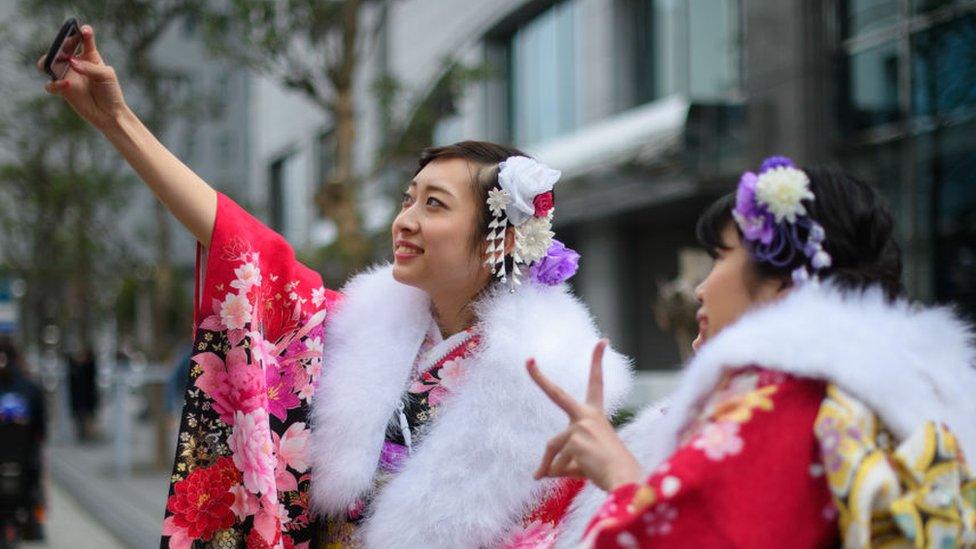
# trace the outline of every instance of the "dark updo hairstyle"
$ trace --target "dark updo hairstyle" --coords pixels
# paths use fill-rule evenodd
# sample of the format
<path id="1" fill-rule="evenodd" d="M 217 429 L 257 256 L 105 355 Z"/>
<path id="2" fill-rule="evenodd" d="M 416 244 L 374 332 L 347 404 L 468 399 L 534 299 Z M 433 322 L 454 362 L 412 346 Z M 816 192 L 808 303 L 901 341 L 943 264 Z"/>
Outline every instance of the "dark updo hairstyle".
<path id="1" fill-rule="evenodd" d="M 902 265 L 900 249 L 894 238 L 894 225 L 892 215 L 879 193 L 870 185 L 836 168 L 822 167 L 803 168 L 810 181 L 810 188 L 816 199 L 802 201 L 809 216 L 823 227 L 826 237 L 823 246 L 832 259 L 832 265 L 820 272 L 820 277 L 843 289 L 858 290 L 879 285 L 892 301 L 904 294 L 901 281 Z M 710 205 L 698 220 L 696 234 L 699 241 L 713 257 L 719 249 L 727 249 L 721 238 L 721 233 L 728 224 L 735 226 L 741 238 L 743 233 L 734 222 L 732 212 L 735 205 L 735 192 L 720 198 Z M 791 261 L 780 268 L 767 262 L 753 261 L 757 273 L 763 277 L 775 277 L 790 282 L 793 270 L 808 263 L 808 259 L 800 250 Z M 749 241 L 742 240 L 748 249 Z"/>
<path id="2" fill-rule="evenodd" d="M 474 247 L 482 244 L 489 231 L 489 225 L 492 219 L 487 203 L 489 190 L 498 187 L 498 164 L 511 156 L 530 156 L 516 148 L 484 141 L 463 141 L 445 146 L 427 148 L 421 153 L 415 175 L 434 160 L 461 158 L 479 166 L 477 172 L 472 174 L 472 178 L 479 214 L 473 243 Z"/>

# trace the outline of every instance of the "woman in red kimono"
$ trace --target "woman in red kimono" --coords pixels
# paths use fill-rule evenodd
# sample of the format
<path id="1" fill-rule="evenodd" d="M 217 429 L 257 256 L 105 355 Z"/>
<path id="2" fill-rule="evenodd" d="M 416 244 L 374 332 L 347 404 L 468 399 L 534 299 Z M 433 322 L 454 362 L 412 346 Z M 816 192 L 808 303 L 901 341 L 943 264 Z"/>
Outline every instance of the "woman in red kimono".
<path id="1" fill-rule="evenodd" d="M 562 283 L 576 271 L 577 255 L 552 239 L 553 187 L 560 175 L 510 147 L 469 141 L 425 151 L 413 180 L 405 186 L 401 209 L 391 227 L 394 261 L 352 278 L 341 295 L 325 288 L 320 276 L 297 261 L 288 243 L 202 180 L 160 144 L 127 107 L 114 72 L 99 56 L 91 27 L 82 28 L 84 54 L 71 60 L 68 77 L 47 85 L 106 136 L 165 205 L 199 240 L 194 322 L 194 350 L 161 544 L 170 547 L 308 547 L 319 542 L 327 546 L 410 547 L 492 546 L 501 543 L 537 499 L 559 488 L 560 482 L 534 483 L 531 475 L 542 443 L 564 420 L 520 370 L 525 357 L 535 354 L 551 365 L 547 372 L 577 395 L 584 393 L 588 368 L 583 354 L 599 337 L 590 314 Z M 629 385 L 629 367 L 626 358 L 610 352 L 607 369 L 608 407 L 613 409 Z"/>
<path id="2" fill-rule="evenodd" d="M 590 482 L 561 524 L 560 545 L 608 547 L 814 547 L 841 544 L 852 548 L 890 543 L 918 547 L 976 547 L 976 479 L 971 474 L 976 456 L 976 360 L 971 329 L 948 309 L 924 309 L 901 300 L 901 264 L 891 216 L 873 188 L 834 169 L 799 169 L 783 156 L 767 159 L 758 173 L 744 173 L 736 194 L 717 201 L 698 222 L 698 237 L 714 258 L 713 269 L 696 291 L 701 303 L 696 355 L 683 372 L 679 386 L 667 402 L 645 410 L 618 437 L 602 412 L 599 346 L 593 358 L 592 380 L 585 403 L 565 394 L 530 362 L 529 373 L 571 420 L 569 428 L 550 441 L 536 477 L 585 476 Z"/>

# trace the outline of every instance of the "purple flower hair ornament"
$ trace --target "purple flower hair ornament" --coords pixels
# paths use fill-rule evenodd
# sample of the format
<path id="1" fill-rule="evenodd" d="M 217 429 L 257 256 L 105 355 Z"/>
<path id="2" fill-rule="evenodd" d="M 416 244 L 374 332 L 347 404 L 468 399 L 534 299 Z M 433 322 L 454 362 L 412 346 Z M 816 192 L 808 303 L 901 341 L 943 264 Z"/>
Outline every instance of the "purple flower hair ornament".
<path id="1" fill-rule="evenodd" d="M 805 264 L 792 271 L 792 280 L 798 285 L 816 279 L 819 271 L 830 267 L 833 258 L 822 248 L 826 237 L 823 227 L 809 216 L 804 203 L 814 201 L 815 197 L 811 190 L 809 177 L 786 156 L 774 156 L 764 160 L 758 173 L 746 172 L 741 177 L 732 214 L 755 259 L 781 268 L 792 263 L 799 252 L 806 257 Z"/>
<path id="2" fill-rule="evenodd" d="M 529 270 L 530 278 L 539 283 L 552 286 L 561 284 L 570 278 L 577 272 L 580 255 L 574 250 L 567 247 L 560 241 L 553 239 L 552 243 L 544 257 L 532 265 Z"/>

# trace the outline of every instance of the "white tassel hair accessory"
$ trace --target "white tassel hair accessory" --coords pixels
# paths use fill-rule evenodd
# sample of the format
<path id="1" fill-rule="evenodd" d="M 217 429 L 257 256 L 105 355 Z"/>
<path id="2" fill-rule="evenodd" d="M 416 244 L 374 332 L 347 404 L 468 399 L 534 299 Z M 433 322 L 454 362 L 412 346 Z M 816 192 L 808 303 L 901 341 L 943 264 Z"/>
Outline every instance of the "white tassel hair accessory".
<path id="1" fill-rule="evenodd" d="M 552 222 L 553 211 L 552 188 L 561 176 L 561 172 L 554 170 L 535 160 L 524 156 L 513 156 L 500 163 L 498 176 L 499 188 L 492 188 L 488 194 L 487 204 L 492 217 L 489 227 L 486 265 L 491 266 L 493 274 L 502 282 L 507 282 L 512 290 L 521 283 L 522 268 L 545 257 L 553 239 Z M 506 265 L 505 237 L 509 224 L 513 227 L 515 239 L 510 274 Z"/>

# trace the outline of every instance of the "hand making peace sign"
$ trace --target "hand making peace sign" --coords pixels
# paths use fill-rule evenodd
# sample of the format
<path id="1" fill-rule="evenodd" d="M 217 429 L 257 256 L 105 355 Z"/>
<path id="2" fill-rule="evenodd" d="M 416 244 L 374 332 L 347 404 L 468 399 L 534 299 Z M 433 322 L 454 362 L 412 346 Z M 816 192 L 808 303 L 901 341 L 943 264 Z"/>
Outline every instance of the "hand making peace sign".
<path id="1" fill-rule="evenodd" d="M 534 359 L 530 358 L 525 365 L 531 377 L 550 399 L 568 414 L 570 421 L 568 428 L 549 442 L 535 476 L 537 480 L 546 477 L 585 477 L 601 488 L 609 492 L 623 485 L 638 482 L 642 477 L 641 467 L 635 458 L 624 445 L 606 416 L 603 407 L 603 383 L 602 360 L 608 341 L 604 339 L 598 342 L 593 351 L 590 375 L 585 403 L 580 403 L 541 373 Z"/>

